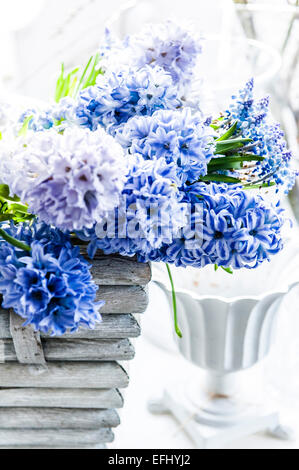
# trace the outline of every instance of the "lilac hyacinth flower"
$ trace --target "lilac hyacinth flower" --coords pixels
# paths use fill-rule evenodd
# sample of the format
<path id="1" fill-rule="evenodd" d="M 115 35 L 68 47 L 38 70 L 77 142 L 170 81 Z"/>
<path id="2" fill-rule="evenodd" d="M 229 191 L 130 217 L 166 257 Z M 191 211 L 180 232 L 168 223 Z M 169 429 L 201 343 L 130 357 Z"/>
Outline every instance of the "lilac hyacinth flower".
<path id="1" fill-rule="evenodd" d="M 16 148 L 10 150 L 10 155 L 2 163 L 1 173 L 3 179 L 20 198 L 28 203 L 30 212 L 38 216 L 41 221 L 65 231 L 80 230 L 84 228 L 91 228 L 95 222 L 99 222 L 108 211 L 114 209 L 118 204 L 124 183 L 126 170 L 124 155 L 121 146 L 110 136 L 101 129 L 93 133 L 86 129 L 72 127 L 66 130 L 62 135 L 54 130 L 30 134 L 24 139 L 17 139 Z"/>
<path id="2" fill-rule="evenodd" d="M 56 229 L 52 229 L 44 224 L 22 224 L 17 227 L 12 224 L 10 228 L 5 228 L 6 232 L 15 238 L 28 244 L 32 250 L 30 255 L 4 241 L 0 241 L 0 291 L 3 297 L 3 308 L 11 308 L 24 319 L 24 325 L 33 325 L 36 331 L 50 333 L 54 336 L 61 336 L 67 331 L 75 332 L 81 325 L 93 329 L 101 320 L 100 309 L 104 305 L 103 301 L 96 302 L 96 295 L 98 288 L 93 281 L 90 271 L 91 266 L 81 257 L 79 248 L 72 246 L 70 238 Z"/>
<path id="3" fill-rule="evenodd" d="M 189 28 L 185 28 L 173 21 L 168 21 L 164 23 L 149 25 L 144 28 L 141 33 L 133 36 L 128 39 L 128 44 L 132 49 L 133 62 L 141 66 L 147 64 L 158 65 L 171 74 L 174 83 L 184 86 L 191 81 L 196 63 L 202 51 L 202 38 Z"/>
<path id="4" fill-rule="evenodd" d="M 112 36 L 111 32 L 106 30 L 106 34 L 104 39 L 104 43 L 100 49 L 104 69 L 117 71 L 123 69 L 127 66 L 134 66 L 139 68 L 146 66 L 154 67 L 159 66 L 171 76 L 173 82 L 178 88 L 182 90 L 189 85 L 193 77 L 195 68 L 199 57 L 202 52 L 202 40 L 201 36 L 188 26 L 183 26 L 173 21 L 168 21 L 162 24 L 151 24 L 144 27 L 141 32 L 127 37 L 123 42 Z"/>

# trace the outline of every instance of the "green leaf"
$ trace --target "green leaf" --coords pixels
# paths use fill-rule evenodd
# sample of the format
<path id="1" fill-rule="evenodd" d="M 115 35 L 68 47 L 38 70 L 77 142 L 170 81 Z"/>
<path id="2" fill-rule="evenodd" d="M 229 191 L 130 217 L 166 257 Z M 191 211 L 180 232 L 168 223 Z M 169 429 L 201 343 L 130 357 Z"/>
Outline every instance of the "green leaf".
<path id="1" fill-rule="evenodd" d="M 236 168 L 233 164 L 239 163 L 255 161 L 262 161 L 266 158 L 252 154 L 246 154 L 248 155 L 243 155 L 229 156 L 216 158 L 212 159 L 208 165 L 209 172 L 210 171 L 212 171 L 224 169 L 229 169 Z"/>
<path id="2" fill-rule="evenodd" d="M 69 90 L 69 96 L 74 96 L 77 82 L 78 81 L 78 77 L 76 75 L 75 77 L 71 83 Z"/>
<path id="3" fill-rule="evenodd" d="M 237 130 L 238 122 L 237 120 L 230 129 L 223 135 L 218 139 L 217 138 L 217 142 L 225 141 L 234 135 L 235 131 Z"/>
<path id="4" fill-rule="evenodd" d="M 85 67 L 78 84 L 76 91 L 75 95 L 76 97 L 79 92 L 86 76 L 91 63 L 93 58 L 93 56 L 91 56 L 86 66 Z"/>
<path id="5" fill-rule="evenodd" d="M 3 184 L 1 185 L 0 186 L 0 201 L 4 202 L 8 202 L 9 201 L 14 203 L 16 202 L 20 202 L 20 200 L 18 196 L 13 196 L 15 197 L 10 196 L 10 190 L 8 186 L 4 184 Z"/>
<path id="6" fill-rule="evenodd" d="M 4 199 L 5 198 L 9 197 L 10 193 L 10 191 L 9 186 L 4 184 L 0 184 L 0 197 L 1 195 Z"/>
<path id="7" fill-rule="evenodd" d="M 71 97 L 75 98 L 82 89 L 95 85 L 97 76 L 103 73 L 101 69 L 98 66 L 100 59 L 100 55 L 98 52 L 95 56 L 91 56 L 86 65 L 81 75 L 79 76 L 80 68 L 76 68 L 69 73 L 65 77 L 65 67 L 62 63 L 60 75 L 57 80 L 55 94 L 55 101 L 58 102 L 65 97 Z"/>
<path id="8" fill-rule="evenodd" d="M 90 86 L 91 86 L 95 85 L 97 77 L 102 73 L 101 69 L 97 69 L 97 66 L 99 62 L 100 58 L 100 54 L 98 53 L 97 53 L 94 58 L 94 60 L 92 68 L 89 76 L 86 81 L 82 87 L 82 89 L 84 89 Z"/>
<path id="9" fill-rule="evenodd" d="M 236 144 L 238 143 L 243 144 L 247 143 L 252 142 L 252 139 L 246 138 L 237 138 L 233 139 L 230 139 L 224 140 L 218 143 L 217 146 L 221 147 L 229 144 Z"/>
<path id="10" fill-rule="evenodd" d="M 236 149 L 246 146 L 244 145 L 253 141 L 250 139 L 246 139 L 240 138 L 238 139 L 225 140 L 217 143 L 215 152 L 217 153 L 215 154 L 226 154 L 226 153 Z"/>
<path id="11" fill-rule="evenodd" d="M 3 222 L 1 223 L 12 220 L 13 219 L 13 215 L 11 214 L 4 214 L 2 215 L 1 213 L 0 218 L 0 222 Z"/>
<path id="12" fill-rule="evenodd" d="M 73 93 L 76 86 L 77 80 L 77 75 L 79 71 L 79 68 L 76 68 L 69 73 L 68 73 L 65 78 L 65 67 L 63 63 L 61 66 L 61 73 L 57 81 L 56 86 L 55 96 L 55 100 L 57 103 L 63 98 L 68 96 L 72 96 Z"/>
<path id="13" fill-rule="evenodd" d="M 24 205 L 20 204 L 11 204 L 9 207 L 10 210 L 15 211 L 17 212 L 26 214 L 28 211 L 28 207 Z"/>
<path id="14" fill-rule="evenodd" d="M 0 222 L 8 221 L 9 220 L 13 220 L 18 223 L 26 221 L 31 220 L 36 217 L 28 213 L 28 205 L 20 203 L 20 199 L 16 196 L 12 197 L 10 195 L 10 190 L 8 186 L 4 184 L 0 184 Z"/>
<path id="15" fill-rule="evenodd" d="M 22 127 L 19 132 L 18 135 L 18 137 L 25 137 L 28 131 L 29 126 L 30 122 L 33 118 L 32 114 L 31 116 L 26 117 L 23 123 Z"/>
<path id="16" fill-rule="evenodd" d="M 64 79 L 64 65 L 62 62 L 61 69 L 61 73 L 58 79 L 57 80 L 55 94 L 55 101 L 58 103 L 60 99 L 61 90 L 63 85 Z"/>
<path id="17" fill-rule="evenodd" d="M 218 264 L 217 266 L 216 264 L 214 267 L 215 272 L 217 272 L 219 268 Z"/>
<path id="18" fill-rule="evenodd" d="M 234 274 L 232 269 L 230 268 L 225 268 L 221 266 L 221 269 L 227 273 L 233 275 Z"/>
<path id="19" fill-rule="evenodd" d="M 237 183 L 235 184 L 241 183 L 241 180 L 236 178 L 224 175 L 220 175 L 214 174 L 216 175 L 209 175 L 202 177 L 201 177 L 200 181 L 205 182 L 214 182 L 233 183 Z"/>

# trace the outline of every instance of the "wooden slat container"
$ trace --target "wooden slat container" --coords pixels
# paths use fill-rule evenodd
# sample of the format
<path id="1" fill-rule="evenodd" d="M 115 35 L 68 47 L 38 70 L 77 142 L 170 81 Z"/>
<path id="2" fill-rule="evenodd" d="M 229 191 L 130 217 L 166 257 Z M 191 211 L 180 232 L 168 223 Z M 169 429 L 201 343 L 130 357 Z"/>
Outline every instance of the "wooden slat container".
<path id="1" fill-rule="evenodd" d="M 67 334 L 60 338 L 52 338 L 47 335 L 35 334 L 31 327 L 22 327 L 23 320 L 11 312 L 0 309 L 0 449 L 11 448 L 79 448 L 104 448 L 105 444 L 112 442 L 114 438 L 112 429 L 121 424 L 116 409 L 123 407 L 123 399 L 119 390 L 128 386 L 129 380 L 127 372 L 118 362 L 133 360 L 135 352 L 130 339 L 140 336 L 140 327 L 134 315 L 145 312 L 148 302 L 147 286 L 151 278 L 151 265 L 138 263 L 135 259 L 98 255 L 93 262 L 92 272 L 95 282 L 100 286 L 98 297 L 107 302 L 102 312 L 104 321 L 93 330 L 81 329 L 74 334 Z"/>

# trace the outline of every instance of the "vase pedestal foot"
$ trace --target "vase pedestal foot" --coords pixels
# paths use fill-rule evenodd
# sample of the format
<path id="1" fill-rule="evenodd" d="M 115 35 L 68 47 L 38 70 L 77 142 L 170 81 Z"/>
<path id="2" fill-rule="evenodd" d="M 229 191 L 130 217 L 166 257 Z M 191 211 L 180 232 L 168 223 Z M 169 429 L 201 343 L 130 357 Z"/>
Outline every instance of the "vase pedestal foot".
<path id="1" fill-rule="evenodd" d="M 282 440 L 289 441 L 293 441 L 297 438 L 296 437 L 294 430 L 288 426 L 285 426 L 280 424 L 274 428 L 270 428 L 267 430 L 267 434 L 272 437 Z"/>
<path id="2" fill-rule="evenodd" d="M 247 404 L 241 406 L 239 402 L 223 397 L 211 397 L 209 401 L 204 400 L 201 406 L 195 405 L 182 386 L 176 386 L 166 390 L 163 395 L 162 399 L 151 401 L 148 406 L 150 412 L 154 414 L 163 414 L 168 413 L 172 414 L 195 443 L 198 449 L 216 449 L 244 437 L 261 432 L 267 432 L 267 434 L 278 439 L 291 440 L 294 436 L 291 430 L 280 425 L 279 412 L 269 410 L 266 406 L 258 406 Z"/>

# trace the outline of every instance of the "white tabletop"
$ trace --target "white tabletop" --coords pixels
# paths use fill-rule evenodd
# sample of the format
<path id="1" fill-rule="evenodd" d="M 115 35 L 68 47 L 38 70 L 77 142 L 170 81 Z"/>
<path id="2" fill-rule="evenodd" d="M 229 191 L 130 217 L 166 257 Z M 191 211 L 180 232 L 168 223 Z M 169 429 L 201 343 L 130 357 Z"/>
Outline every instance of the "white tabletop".
<path id="1" fill-rule="evenodd" d="M 177 379 L 182 378 L 187 374 L 199 372 L 178 355 L 163 350 L 155 346 L 143 336 L 136 343 L 136 357 L 130 368 L 130 385 L 125 394 L 125 406 L 121 413 L 122 424 L 116 431 L 116 440 L 109 448 L 118 449 L 195 449 L 194 445 L 179 424 L 169 415 L 152 416 L 147 410 L 147 404 L 149 400 L 160 395 L 164 385 Z M 283 422 L 296 427 L 298 437 L 296 442 L 287 442 L 268 437 L 262 434 L 251 436 L 227 445 L 225 449 L 299 449 L 299 415 L 295 416 L 292 411 L 287 409 L 282 410 Z"/>

